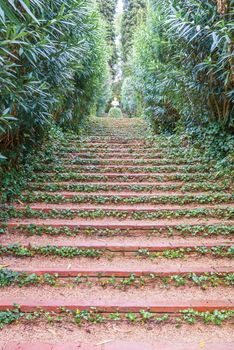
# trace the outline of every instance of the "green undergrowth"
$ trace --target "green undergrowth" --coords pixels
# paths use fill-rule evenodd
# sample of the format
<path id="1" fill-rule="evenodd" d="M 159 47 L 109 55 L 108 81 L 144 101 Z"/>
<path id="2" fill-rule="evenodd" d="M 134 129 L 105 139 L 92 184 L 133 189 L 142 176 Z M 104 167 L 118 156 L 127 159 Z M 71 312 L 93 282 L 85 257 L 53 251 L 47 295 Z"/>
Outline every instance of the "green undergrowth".
<path id="1" fill-rule="evenodd" d="M 29 185 L 32 190 L 37 190 L 50 192 L 63 191 L 73 191 L 89 193 L 100 191 L 104 192 L 113 191 L 127 191 L 142 192 L 163 191 L 169 191 L 178 190 L 182 192 L 192 192 L 202 190 L 200 191 L 214 192 L 221 191 L 221 192 L 225 191 L 230 190 L 230 183 L 228 180 L 224 180 L 217 183 L 199 182 L 190 183 L 186 184 L 170 184 L 166 185 L 161 184 L 157 185 L 141 185 L 141 183 L 132 185 L 126 183 L 125 185 L 95 184 L 70 184 L 42 183 L 30 183 Z"/>
<path id="2" fill-rule="evenodd" d="M 75 140 L 79 140 L 78 136 L 71 132 L 64 133 L 58 128 L 52 127 L 48 139 L 43 146 L 30 154 L 30 155 L 19 163 L 20 164 L 17 169 L 8 169 L 0 174 L 1 182 L 1 186 L 0 190 L 1 194 L 0 201 L 3 203 L 12 199 L 16 196 L 20 195 L 22 189 L 27 188 L 28 182 L 30 179 L 35 180 L 40 180 L 41 177 L 44 181 L 50 178 L 45 174 L 36 174 L 35 170 L 51 171 L 53 168 L 59 172 L 66 169 L 59 155 L 56 155 L 57 149 L 62 151 L 65 144 L 69 146 Z M 183 167 L 184 171 L 200 171 L 204 170 L 204 165 L 194 164 L 194 158 L 188 158 L 183 147 L 174 149 L 168 147 L 177 147 L 178 143 L 173 141 L 169 142 L 162 138 L 157 140 L 157 145 L 154 149 L 154 151 L 164 149 L 168 157 L 171 157 L 171 161 L 163 160 L 160 162 L 166 166 L 162 167 L 158 167 L 146 168 L 147 172 L 164 170 L 169 172 L 177 169 L 177 167 L 171 166 L 167 166 L 174 158 L 176 163 L 183 164 L 183 160 L 177 160 L 179 154 L 184 157 L 184 161 L 188 164 Z M 75 177 L 70 173 L 71 180 L 87 179 L 86 175 L 79 174 L 75 173 Z M 64 147 L 64 152 L 77 151 L 77 147 L 74 149 Z M 57 174 L 59 180 L 66 179 L 66 174 Z M 152 147 L 153 143 L 146 140 L 146 144 L 145 147 Z M 84 147 L 86 142 L 82 141 L 77 143 Z M 105 176 L 99 176 L 98 180 L 106 180 Z M 134 148 L 129 148 L 130 154 L 134 151 Z M 186 175 L 185 173 L 181 179 L 186 180 Z M 136 171 L 141 170 L 141 168 L 135 167 Z M 137 161 L 138 164 L 142 164 L 142 161 Z M 138 151 L 135 152 L 138 158 Z M 90 150 L 90 146 L 88 143 L 87 145 Z M 100 150 L 99 146 L 94 152 L 99 149 Z M 176 180 L 175 176 L 171 178 Z M 129 181 L 127 177 L 125 181 Z M 157 179 L 157 176 L 152 179 Z M 190 176 L 194 174 L 187 174 Z M 212 177 L 216 176 L 214 173 Z M 160 181 L 160 176 L 158 178 Z"/>
<path id="3" fill-rule="evenodd" d="M 104 256 L 111 259 L 117 253 L 110 250 L 106 249 L 84 248 L 79 248 L 67 246 L 61 247 L 53 246 L 49 245 L 45 246 L 34 246 L 26 247 L 22 245 L 18 244 L 13 244 L 6 246 L 0 246 L 0 256 L 9 255 L 19 257 L 48 256 L 57 256 L 65 258 L 83 257 L 88 258 L 99 258 L 102 256 Z M 157 249 L 154 251 L 150 251 L 147 249 L 140 249 L 136 252 L 132 252 L 133 256 L 141 258 L 148 258 L 152 260 L 159 258 L 174 259 L 178 259 L 183 258 L 187 256 L 193 255 L 202 256 L 210 256 L 224 258 L 222 257 L 233 258 L 234 256 L 234 246 L 214 246 L 210 248 L 201 245 L 197 247 L 184 248 L 176 249 L 169 249 L 162 251 L 157 251 Z M 118 253 L 124 253 L 121 249 Z"/>
<path id="4" fill-rule="evenodd" d="M 80 174 L 74 171 L 68 171 L 65 173 L 57 173 L 53 172 L 45 173 L 39 173 L 35 174 L 29 179 L 32 181 L 38 182 L 53 181 L 100 181 L 105 182 L 110 180 L 115 181 L 115 178 L 122 182 L 127 182 L 131 179 L 137 180 L 133 174 L 125 175 L 120 173 L 110 177 L 110 176 L 102 174 Z M 141 179 L 144 179 L 144 181 L 156 181 L 160 182 L 171 181 L 193 181 L 208 181 L 206 182 L 214 181 L 218 181 L 221 179 L 225 180 L 229 180 L 231 176 L 222 176 L 222 174 L 212 173 L 199 173 L 185 174 L 181 173 L 163 174 L 157 175 L 153 174 L 149 174 L 141 175 Z"/>
<path id="5" fill-rule="evenodd" d="M 13 244 L 6 247 L 0 245 L 0 255 L 10 255 L 20 257 L 30 257 L 38 255 L 47 256 L 59 256 L 64 258 L 66 257 L 70 258 L 77 257 L 82 257 L 97 258 L 104 254 L 104 250 L 84 248 L 64 247 L 49 246 L 35 247 L 31 246 L 30 248 L 23 246 L 19 244 Z"/>
<path id="6" fill-rule="evenodd" d="M 0 203 L 4 203 L 8 201 L 12 200 L 22 192 L 22 190 L 27 188 L 29 179 L 33 176 L 35 167 L 39 165 L 43 165 L 50 164 L 56 166 L 58 160 L 54 156 L 55 151 L 60 147 L 60 144 L 63 139 L 71 137 L 74 134 L 71 132 L 64 133 L 60 128 L 56 127 L 52 127 L 49 135 L 47 140 L 44 145 L 37 149 L 32 151 L 28 156 L 23 159 L 19 160 L 17 168 L 13 168 L 7 169 L 0 167 Z"/>
<path id="7" fill-rule="evenodd" d="M 208 311 L 204 312 L 199 312 L 192 309 L 184 310 L 179 312 L 177 318 L 175 315 L 166 313 L 155 314 L 148 310 L 141 309 L 137 314 L 132 312 L 126 313 L 122 313 L 116 312 L 105 314 L 97 309 L 94 308 L 83 310 L 78 309 L 74 311 L 61 307 L 59 312 L 48 312 L 38 309 L 38 311 L 25 313 L 20 310 L 20 305 L 15 305 L 13 310 L 0 311 L 0 327 L 1 329 L 8 325 L 18 322 L 32 322 L 38 320 L 38 319 L 47 323 L 50 324 L 66 322 L 69 320 L 74 324 L 80 326 L 84 326 L 88 324 L 95 324 L 123 322 L 127 322 L 130 324 L 140 324 L 142 325 L 150 323 L 155 325 L 160 324 L 165 324 L 169 323 L 174 325 L 177 327 L 183 324 L 191 324 L 202 323 L 206 325 L 214 325 L 219 326 L 225 323 L 227 323 L 233 320 L 234 310 L 215 310 L 211 312 Z"/>
<path id="8" fill-rule="evenodd" d="M 70 165 L 56 166 L 52 167 L 51 165 L 38 165 L 35 171 L 43 172 L 47 172 L 64 173 L 71 171 L 76 171 L 80 173 L 88 172 L 92 173 L 93 172 L 106 173 L 110 172 L 121 173 L 128 173 L 126 172 L 135 173 L 170 173 L 177 172 L 190 173 L 203 172 L 208 170 L 207 165 L 191 165 L 177 166 L 169 165 L 161 166 L 155 167 L 157 166 L 149 167 L 145 166 L 144 168 L 140 167 L 132 167 L 130 168 L 126 166 L 122 166 L 113 168 L 110 166 L 99 167 L 94 165 L 90 166 L 84 166 L 86 165 L 78 166 L 75 165 L 71 166 Z"/>
<path id="9" fill-rule="evenodd" d="M 224 192 L 220 192 L 208 194 L 183 194 L 181 197 L 176 194 L 165 195 L 135 196 L 131 196 L 131 194 L 127 197 L 123 197 L 116 195 L 107 196 L 103 195 L 74 195 L 69 198 L 59 194 L 53 194 L 44 192 L 32 193 L 29 191 L 22 194 L 19 198 L 21 202 L 28 203 L 40 202 L 49 203 L 85 203 L 104 204 L 109 203 L 116 204 L 120 203 L 127 204 L 139 204 L 143 203 L 156 204 L 177 204 L 179 205 L 196 203 L 201 204 L 224 203 L 228 203 L 233 202 L 234 196 L 233 194 L 229 194 Z"/>
<path id="10" fill-rule="evenodd" d="M 137 166 L 142 165 L 142 169 L 145 165 L 148 166 L 171 165 L 172 164 L 180 165 L 189 164 L 197 164 L 198 162 L 202 162 L 202 160 L 198 158 L 192 159 L 181 158 L 171 159 L 159 159 L 155 160 L 145 159 L 144 158 L 140 159 L 129 159 L 131 160 L 118 158 L 116 159 L 111 159 L 111 164 L 116 166 L 118 165 L 122 166 L 131 165 Z M 71 159 L 67 158 L 64 158 L 63 163 L 64 164 L 68 165 L 72 164 L 81 165 L 108 165 L 110 164 L 110 160 L 100 159 L 101 158 L 95 159 L 95 155 L 94 154 L 94 159 L 88 159 L 79 157 L 75 157 Z"/>
<path id="11" fill-rule="evenodd" d="M 223 218 L 227 220 L 234 218 L 234 208 L 230 207 L 209 209 L 203 208 L 192 209 L 170 210 L 156 210 L 152 212 L 142 211 L 136 211 L 130 212 L 122 210 L 121 211 L 115 210 L 104 210 L 100 209 L 94 210 L 73 210 L 69 209 L 59 210 L 53 209 L 48 212 L 44 212 L 43 210 L 34 210 L 27 206 L 24 211 L 22 208 L 21 210 L 13 207 L 8 209 L 7 214 L 9 218 L 41 218 L 45 219 L 54 218 L 67 218 L 72 219 L 77 218 L 88 218 L 93 219 L 100 218 L 98 219 L 109 218 L 126 219 L 128 218 L 136 220 L 154 220 L 158 218 L 175 218 L 182 217 L 191 218 L 202 217 Z M 5 213 L 0 213 L 0 219 L 3 214 Z"/>
<path id="12" fill-rule="evenodd" d="M 69 171 L 68 161 L 62 159 L 58 151 L 62 154 L 72 152 L 77 152 L 81 146 L 83 150 L 90 151 L 90 144 L 86 141 L 85 136 L 83 139 L 71 132 L 62 133 L 61 129 L 52 127 L 50 134 L 48 139 L 42 147 L 23 160 L 17 169 L 7 169 L 7 171 L 1 171 L 0 176 L 1 185 L 0 192 L 0 202 L 3 203 L 19 195 L 22 189 L 27 188 L 29 180 L 36 181 L 46 181 L 51 180 L 55 181 L 78 180 L 82 180 L 86 181 L 95 179 L 105 181 L 109 179 L 105 174 L 108 168 L 99 169 L 94 166 L 92 172 L 103 171 L 103 175 L 94 175 L 87 176 L 80 173 Z M 205 157 L 197 150 L 183 145 L 183 140 L 176 136 L 169 137 L 163 136 L 150 136 L 143 141 L 143 150 L 144 156 L 148 156 L 146 149 L 154 150 L 153 152 L 163 152 L 166 159 L 157 160 L 152 163 L 162 166 L 147 166 L 148 160 L 143 159 L 139 159 L 139 153 L 137 149 L 134 150 L 134 146 L 128 148 L 130 155 L 136 153 L 136 158 L 134 162 L 135 166 L 131 171 L 145 171 L 150 173 L 143 178 L 153 181 L 162 181 L 166 180 L 177 181 L 215 181 L 226 178 L 229 184 L 232 177 L 232 168 L 226 166 L 224 170 L 216 166 L 215 162 Z M 73 164 L 90 165 L 90 161 L 76 157 L 70 162 Z M 92 148 L 93 154 L 96 158 L 96 152 L 104 150 L 102 146 Z M 153 175 L 152 172 L 159 172 L 161 171 L 168 172 L 168 175 Z M 171 174 L 169 173 L 179 170 L 177 165 L 182 165 L 179 169 L 181 170 L 181 174 Z M 123 177 L 118 177 L 123 181 L 127 182 L 130 178 L 123 175 Z M 35 171 L 47 171 L 51 174 L 45 173 L 46 174 L 35 173 Z M 98 138 L 96 137 L 92 138 L 98 142 L 102 140 L 102 137 Z M 137 165 L 142 165 L 146 163 L 146 167 L 137 167 Z M 207 169 L 212 169 L 211 174 L 207 173 Z M 127 171 L 123 164 L 122 171 Z M 52 170 L 57 171 L 57 173 L 51 173 Z M 70 146 L 76 142 L 76 146 Z M 68 173 L 60 173 L 65 170 Z M 108 165 L 108 161 L 103 163 Z M 99 161 L 95 163 L 98 165 Z"/>
<path id="13" fill-rule="evenodd" d="M 183 258 L 192 254 L 194 254 L 198 256 L 205 256 L 222 257 L 226 257 L 233 258 L 234 256 L 234 246 L 228 247 L 224 246 L 220 246 L 209 248 L 208 248 L 204 246 L 199 246 L 201 247 L 192 248 L 168 249 L 162 252 L 152 252 L 147 249 L 139 249 L 137 253 L 138 257 L 148 258 L 152 260 L 162 257 L 168 259 L 178 259 Z"/>
<path id="14" fill-rule="evenodd" d="M 39 236 L 45 235 L 52 236 L 66 236 L 73 237 L 80 236 L 84 235 L 89 237 L 90 236 L 112 237 L 117 236 L 134 236 L 134 230 L 124 229 L 112 229 L 104 228 L 100 229 L 98 228 L 88 227 L 84 229 L 80 229 L 79 227 L 73 228 L 73 229 L 68 226 L 62 226 L 58 228 L 53 227 L 48 225 L 39 225 L 31 224 L 27 226 L 23 225 L 10 229 L 15 233 L 19 232 L 32 236 L 38 235 Z M 222 224 L 212 225 L 186 225 L 182 224 L 180 225 L 176 225 L 172 227 L 158 228 L 160 229 L 153 228 L 148 230 L 146 234 L 148 236 L 158 236 L 160 237 L 165 236 L 170 237 L 177 236 L 181 236 L 185 237 L 190 236 L 194 237 L 198 236 L 207 237 L 218 237 L 216 236 L 230 237 L 234 235 L 234 225 L 226 225 Z M 0 233 L 7 232 L 7 225 L 0 227 Z"/>
<path id="15" fill-rule="evenodd" d="M 182 150 L 182 154 L 187 155 L 188 158 L 195 157 L 201 158 L 210 164 L 212 164 L 212 166 L 217 173 L 233 176 L 234 168 L 234 162 L 233 164 L 234 156 L 233 150 L 234 140 L 233 135 L 227 132 L 224 132 L 218 124 L 214 124 L 207 128 L 193 128 L 190 130 L 182 131 L 178 129 L 177 134 L 173 134 L 169 136 L 163 135 L 162 136 L 156 135 L 152 135 L 148 137 L 149 142 L 154 144 L 156 142 L 161 139 L 168 140 L 174 139 L 174 144 L 178 150 Z"/>
<path id="16" fill-rule="evenodd" d="M 137 151 L 132 149 L 126 150 L 123 152 L 119 152 L 112 149 L 109 150 L 105 149 L 101 150 L 100 148 L 94 149 L 90 149 L 90 146 L 86 149 L 82 149 L 70 147 L 65 148 L 54 153 L 60 159 L 66 162 L 66 161 L 74 159 L 76 163 L 76 161 L 85 159 L 89 161 L 97 158 L 101 161 L 106 161 L 106 159 L 113 159 L 115 162 L 117 157 L 120 162 L 123 160 L 126 160 L 126 158 L 130 158 L 134 161 L 138 160 L 142 163 L 141 159 L 144 158 L 144 161 L 167 162 L 173 163 L 177 159 L 182 162 L 183 161 L 187 163 L 192 163 L 198 161 L 202 163 L 207 162 L 207 160 L 196 156 L 190 158 L 190 156 L 188 157 L 186 152 L 177 150 L 176 152 L 172 152 L 172 150 L 168 149 L 163 152 L 159 152 L 159 150 L 154 151 L 151 153 L 145 151 L 147 150 Z"/>
<path id="17" fill-rule="evenodd" d="M 137 276 L 133 273 L 128 277 L 120 277 L 114 275 L 110 277 L 103 277 L 100 272 L 96 278 L 78 274 L 77 276 L 63 278 L 57 274 L 50 274 L 46 273 L 42 275 L 38 275 L 34 273 L 28 274 L 22 272 L 18 272 L 7 269 L 0 269 L 0 288 L 4 288 L 10 286 L 18 286 L 20 287 L 36 285 L 46 285 L 58 287 L 64 287 L 73 288 L 83 285 L 90 288 L 97 285 L 105 289 L 111 287 L 118 289 L 125 289 L 131 287 L 140 288 L 157 285 L 163 288 L 190 286 L 194 286 L 199 287 L 205 290 L 210 287 L 229 286 L 234 285 L 234 273 L 206 273 L 202 274 L 190 273 L 181 275 L 161 276 L 152 273 L 148 275 Z"/>
<path id="18" fill-rule="evenodd" d="M 189 145 L 194 148 L 200 153 L 203 153 L 207 159 L 215 161 L 216 169 L 222 171 L 226 168 L 228 172 L 231 168 L 233 172 L 234 156 L 234 140 L 233 131 L 232 133 L 225 131 L 219 123 L 212 123 L 207 127 L 195 127 L 189 130 L 187 130 L 183 137 L 189 141 Z"/>

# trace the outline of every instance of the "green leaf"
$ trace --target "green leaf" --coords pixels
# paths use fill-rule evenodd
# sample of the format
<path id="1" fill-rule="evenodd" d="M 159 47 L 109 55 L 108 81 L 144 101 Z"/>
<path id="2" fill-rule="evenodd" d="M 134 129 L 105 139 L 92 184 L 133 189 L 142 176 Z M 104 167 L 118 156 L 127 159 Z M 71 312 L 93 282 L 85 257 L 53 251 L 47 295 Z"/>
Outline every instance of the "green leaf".
<path id="1" fill-rule="evenodd" d="M 1 13 L 5 14 L 0 17 L 4 18 L 4 15 L 11 21 L 15 23 L 16 24 L 20 24 L 20 22 L 16 15 L 15 15 L 14 11 L 11 7 L 6 4 L 5 0 L 0 0 L 0 9 Z"/>
<path id="2" fill-rule="evenodd" d="M 28 5 L 27 7 L 26 1 L 20 0 L 19 1 L 20 3 L 27 13 L 33 20 L 39 24 L 39 22 L 31 11 L 29 7 Z"/>

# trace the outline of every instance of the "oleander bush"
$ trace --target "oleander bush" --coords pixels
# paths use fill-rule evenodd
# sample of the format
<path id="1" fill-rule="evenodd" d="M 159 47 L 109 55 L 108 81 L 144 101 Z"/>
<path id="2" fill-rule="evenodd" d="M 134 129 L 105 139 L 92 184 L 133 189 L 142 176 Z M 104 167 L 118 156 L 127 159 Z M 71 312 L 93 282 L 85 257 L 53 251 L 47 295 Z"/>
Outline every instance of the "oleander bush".
<path id="1" fill-rule="evenodd" d="M 129 54 L 133 45 L 134 34 L 137 27 L 141 21 L 145 14 L 145 11 L 147 0 L 124 0 L 124 12 L 122 20 L 122 28 L 121 32 L 122 36 L 123 58 L 124 62 L 126 62 Z"/>
<path id="2" fill-rule="evenodd" d="M 134 81 L 132 77 L 126 77 L 123 81 L 121 91 L 121 100 L 123 109 L 126 114 L 130 117 L 136 117 L 141 115 L 141 107 L 138 101 L 138 95 L 134 85 Z"/>
<path id="3" fill-rule="evenodd" d="M 11 1 L 0 0 L 0 86 L 1 90 L 0 101 L 0 161 L 6 163 L 6 159 L 13 161 L 19 158 L 19 152 L 28 152 L 44 138 L 49 133 L 51 125 L 55 124 L 76 130 L 82 118 L 94 112 L 98 108 L 99 100 L 103 103 L 108 75 L 108 53 L 105 30 L 100 19 L 100 14 L 94 1 L 72 0 L 39 0 L 25 1 L 21 0 Z"/>
<path id="4" fill-rule="evenodd" d="M 162 132 L 185 131 L 196 140 L 200 138 L 201 143 L 208 138 L 208 147 L 215 140 L 215 144 L 224 150 L 223 143 L 226 143 L 226 151 L 230 151 L 230 134 L 233 139 L 234 127 L 234 103 L 233 72 L 234 52 L 233 48 L 234 0 L 207 0 L 200 2 L 192 0 L 148 0 L 146 19 L 141 21 L 135 35 L 132 52 L 128 61 L 128 74 L 136 91 L 136 93 L 128 104 L 135 106 L 141 104 L 144 114 L 148 117 L 156 132 Z M 129 96 L 128 92 L 123 96 L 123 100 Z M 138 104 L 134 101 L 137 95 Z"/>

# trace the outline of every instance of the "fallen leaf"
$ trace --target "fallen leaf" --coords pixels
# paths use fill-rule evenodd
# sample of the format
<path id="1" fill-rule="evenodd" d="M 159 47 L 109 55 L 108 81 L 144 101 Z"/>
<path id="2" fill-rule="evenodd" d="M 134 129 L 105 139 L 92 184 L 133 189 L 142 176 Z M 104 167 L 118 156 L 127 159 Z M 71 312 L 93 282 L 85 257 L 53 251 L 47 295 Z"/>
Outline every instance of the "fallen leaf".
<path id="1" fill-rule="evenodd" d="M 101 342 L 96 344 L 97 346 L 105 344 L 111 342 L 113 342 L 112 338 L 111 340 L 105 340 Z"/>
<path id="2" fill-rule="evenodd" d="M 205 341 L 201 341 L 200 344 L 200 348 L 203 348 L 201 349 L 205 348 L 205 344 L 206 345 Z"/>
<path id="3" fill-rule="evenodd" d="M 57 336 L 57 334 L 54 330 L 50 329 L 47 330 L 55 336 Z"/>
<path id="4" fill-rule="evenodd" d="M 132 331 L 130 330 L 125 330 L 119 329 L 115 327 L 113 327 L 114 330 L 120 332 L 125 333 L 129 333 Z"/>
<path id="5" fill-rule="evenodd" d="M 9 267 L 10 265 L 11 264 L 8 264 L 4 265 L 0 265 L 0 269 L 2 269 L 6 267 Z"/>

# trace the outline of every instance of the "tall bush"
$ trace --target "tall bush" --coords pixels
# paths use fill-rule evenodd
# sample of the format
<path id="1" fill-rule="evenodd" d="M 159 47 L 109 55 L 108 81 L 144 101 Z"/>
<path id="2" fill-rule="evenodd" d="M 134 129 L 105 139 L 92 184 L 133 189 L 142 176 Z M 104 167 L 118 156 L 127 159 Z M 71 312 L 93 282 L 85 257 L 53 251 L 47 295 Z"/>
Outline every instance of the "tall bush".
<path id="1" fill-rule="evenodd" d="M 134 82 L 133 78 L 130 76 L 125 78 L 122 84 L 121 91 L 121 101 L 124 112 L 128 114 L 129 117 L 133 117 L 140 116 L 141 114 L 141 110 L 137 107 L 139 107 L 137 92 L 135 88 Z"/>
<path id="2" fill-rule="evenodd" d="M 157 128 L 174 130 L 179 121 L 188 129 L 203 126 L 208 127 L 211 123 L 216 123 L 229 132 L 234 130 L 234 104 L 233 73 L 234 61 L 233 38 L 233 21 L 234 1 L 219 1 L 207 0 L 200 2 L 192 0 L 149 0 L 146 24 L 142 24 L 135 37 L 131 69 L 135 87 L 142 97 L 144 110 L 156 124 Z"/>
<path id="3" fill-rule="evenodd" d="M 124 12 L 122 22 L 122 35 L 123 55 L 123 59 L 125 63 L 131 50 L 133 43 L 134 34 L 137 27 L 141 22 L 143 17 L 144 17 L 146 4 L 146 0 L 124 0 Z"/>
<path id="4" fill-rule="evenodd" d="M 98 101 L 103 94 L 106 79 L 108 75 L 107 64 L 108 59 L 105 38 L 98 13 L 93 1 L 73 0 L 34 0 L 30 1 L 26 0 L 11 1 L 0 0 L 0 84 L 1 88 L 0 103 L 0 153 L 10 156 L 15 155 L 15 151 L 19 146 L 28 144 L 32 145 L 38 142 L 49 129 L 49 125 L 54 121 L 59 124 L 76 128 L 81 118 L 96 109 Z"/>
<path id="5" fill-rule="evenodd" d="M 104 20 L 106 28 L 106 38 L 110 52 L 110 58 L 109 63 L 112 68 L 113 68 L 114 63 L 115 65 L 117 59 L 116 55 L 115 40 L 115 30 L 114 25 L 115 13 L 117 4 L 117 0 L 98 0 L 98 6 Z"/>

